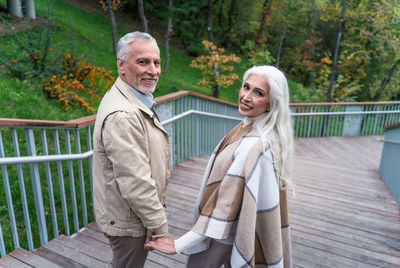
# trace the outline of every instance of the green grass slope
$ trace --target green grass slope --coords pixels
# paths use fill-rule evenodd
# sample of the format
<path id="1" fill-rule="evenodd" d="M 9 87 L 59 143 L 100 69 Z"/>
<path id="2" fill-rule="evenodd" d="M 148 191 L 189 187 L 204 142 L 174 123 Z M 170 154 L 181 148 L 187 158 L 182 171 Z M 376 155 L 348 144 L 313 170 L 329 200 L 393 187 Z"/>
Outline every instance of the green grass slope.
<path id="1" fill-rule="evenodd" d="M 62 0 L 54 0 L 55 5 L 54 12 L 54 19 L 57 27 L 52 38 L 52 48 L 57 51 L 62 51 L 79 55 L 84 54 L 88 62 L 96 66 L 101 66 L 112 71 L 112 76 L 117 77 L 116 59 L 113 55 L 110 24 L 105 12 L 100 8 L 100 4 L 92 1 Z M 41 81 L 21 81 L 3 74 L 0 78 L 0 117 L 55 120 L 68 120 L 81 117 L 90 114 L 82 109 L 71 109 L 66 113 L 55 100 L 48 99 L 46 95 L 41 89 Z M 154 95 L 159 96 L 181 90 L 188 90 L 211 95 L 211 89 L 200 88 L 196 84 L 201 75 L 200 71 L 189 67 L 192 58 L 185 55 L 173 46 L 170 50 L 170 63 L 166 75 L 162 75 Z M 123 14 L 117 13 L 118 23 L 118 38 L 131 31 L 140 30 L 140 26 L 135 23 L 129 14 Z M 234 85 L 228 88 L 221 88 L 220 98 L 236 104 L 241 81 L 237 80 Z M 149 24 L 150 31 L 157 38 L 161 52 L 162 62 L 165 62 L 165 52 L 163 36 L 163 30 L 158 27 L 154 34 L 151 29 L 156 27 Z M 40 16 L 47 13 L 49 0 L 36 0 L 35 3 L 37 15 Z M 16 48 L 10 45 L 12 41 L 12 35 L 1 35 L 0 48 L 7 51 Z M 235 69 L 240 78 L 246 68 L 243 61 Z M 0 6 L 6 7 L 6 0 L 0 0 Z"/>

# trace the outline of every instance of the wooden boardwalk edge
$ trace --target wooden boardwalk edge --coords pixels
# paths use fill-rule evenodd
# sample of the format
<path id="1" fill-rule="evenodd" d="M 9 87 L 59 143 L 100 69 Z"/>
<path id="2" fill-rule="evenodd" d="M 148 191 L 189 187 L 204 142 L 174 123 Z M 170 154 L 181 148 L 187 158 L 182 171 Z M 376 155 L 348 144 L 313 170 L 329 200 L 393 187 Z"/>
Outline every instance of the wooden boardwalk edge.
<path id="1" fill-rule="evenodd" d="M 366 136 L 364 137 L 340 137 L 295 139 L 296 151 L 294 166 L 295 195 L 289 195 L 289 206 L 291 226 L 293 255 L 293 267 L 391 267 L 400 267 L 400 224 L 396 201 L 378 175 L 379 161 L 382 148 L 381 136 Z M 61 235 L 33 252 L 21 248 L 17 249 L 0 259 L 0 267 L 107 267 L 112 258 L 112 253 L 107 239 L 95 223 L 90 223 L 80 232 L 70 237 Z M 167 191 L 166 211 L 171 239 L 177 238 L 191 228 L 194 205 L 208 157 L 202 157 L 188 160 L 175 168 Z M 169 267 L 178 268 L 183 267 L 186 259 L 185 254 L 167 255 L 150 251 L 145 268 Z"/>

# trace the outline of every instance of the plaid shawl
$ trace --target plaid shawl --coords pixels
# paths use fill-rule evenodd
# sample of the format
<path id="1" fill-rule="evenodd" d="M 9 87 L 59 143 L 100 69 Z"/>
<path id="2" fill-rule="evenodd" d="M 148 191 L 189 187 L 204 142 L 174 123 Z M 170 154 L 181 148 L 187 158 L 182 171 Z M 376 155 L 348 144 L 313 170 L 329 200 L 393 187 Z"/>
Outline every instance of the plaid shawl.
<path id="1" fill-rule="evenodd" d="M 266 154 L 263 153 L 263 147 L 261 139 L 257 131 L 250 125 L 242 127 L 244 123 L 240 123 L 220 142 L 210 159 L 206 169 L 196 206 L 195 224 L 191 230 L 216 239 L 226 239 L 230 233 L 234 233 L 235 239 L 231 256 L 231 267 L 291 267 L 291 252 L 286 189 L 279 189 L 279 171 L 277 158 L 280 154 L 280 147 L 275 133 L 271 133 Z M 203 242 L 186 251 L 190 254 L 205 250 L 206 246 Z"/>

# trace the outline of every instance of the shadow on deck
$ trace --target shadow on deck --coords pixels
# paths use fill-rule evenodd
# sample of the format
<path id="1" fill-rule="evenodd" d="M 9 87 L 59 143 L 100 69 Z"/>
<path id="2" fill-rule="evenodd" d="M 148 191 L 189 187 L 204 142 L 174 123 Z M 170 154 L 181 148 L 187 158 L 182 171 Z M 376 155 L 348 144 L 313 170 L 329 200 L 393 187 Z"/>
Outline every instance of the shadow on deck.
<path id="1" fill-rule="evenodd" d="M 400 267 L 400 225 L 396 202 L 378 175 L 379 162 L 382 148 L 381 136 L 356 137 L 303 138 L 295 140 L 296 154 L 294 166 L 295 196 L 291 195 L 289 203 L 292 229 L 293 261 L 295 267 Z M 106 267 L 112 256 L 108 242 L 95 224 L 91 224 L 73 237 L 60 236 L 32 253 L 22 249 L 17 249 L 0 260 L 0 266 L 13 267 Z M 176 238 L 190 229 L 192 221 L 192 213 L 203 173 L 207 162 L 207 157 L 187 160 L 173 170 L 171 181 L 168 187 L 166 204 L 171 238 Z M 183 254 L 171 256 L 150 252 L 146 267 L 184 267 L 185 258 Z"/>

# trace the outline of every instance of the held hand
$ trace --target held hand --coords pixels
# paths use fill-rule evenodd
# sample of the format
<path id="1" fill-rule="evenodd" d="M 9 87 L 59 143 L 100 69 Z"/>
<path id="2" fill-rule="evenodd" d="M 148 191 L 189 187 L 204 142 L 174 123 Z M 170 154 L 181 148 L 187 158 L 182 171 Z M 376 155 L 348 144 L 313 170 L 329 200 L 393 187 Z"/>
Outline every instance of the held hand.
<path id="1" fill-rule="evenodd" d="M 144 249 L 149 251 L 150 250 L 154 250 L 146 245 L 151 241 L 151 236 L 147 236 L 146 239 L 144 246 Z"/>
<path id="2" fill-rule="evenodd" d="M 149 241 L 149 242 L 145 244 L 145 248 L 149 250 L 153 249 L 163 253 L 172 255 L 177 253 L 175 249 L 174 242 L 174 241 L 167 237 L 160 237 L 155 240 Z"/>

